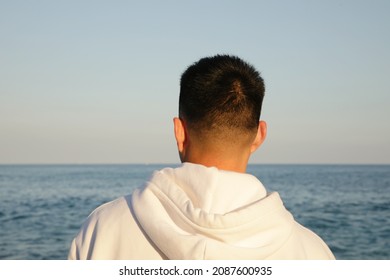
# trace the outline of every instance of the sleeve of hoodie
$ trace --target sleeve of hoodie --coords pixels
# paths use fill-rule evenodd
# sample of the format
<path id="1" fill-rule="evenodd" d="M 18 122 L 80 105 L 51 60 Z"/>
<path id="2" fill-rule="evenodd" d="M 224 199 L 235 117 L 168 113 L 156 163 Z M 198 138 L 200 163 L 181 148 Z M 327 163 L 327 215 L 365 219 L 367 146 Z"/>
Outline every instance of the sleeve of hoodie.
<path id="1" fill-rule="evenodd" d="M 285 245 L 283 249 L 285 256 L 292 252 L 292 257 L 286 257 L 292 259 L 313 260 L 334 260 L 335 258 L 333 254 L 327 245 L 319 236 L 309 229 L 297 223 L 296 224 L 295 229 L 289 240 Z"/>
<path id="2" fill-rule="evenodd" d="M 124 257 L 121 245 L 125 245 L 131 240 L 132 234 L 132 230 L 129 224 L 132 220 L 132 215 L 126 198 L 122 197 L 99 207 L 92 212 L 83 224 L 79 232 L 72 242 L 68 256 L 68 259 L 73 260 L 100 259 L 120 259 Z"/>
<path id="3" fill-rule="evenodd" d="M 70 250 L 68 255 L 68 259 L 73 260 L 81 260 L 92 259 L 102 257 L 108 255 L 108 250 L 104 248 L 106 243 L 110 243 L 108 239 L 108 230 L 107 226 L 111 223 L 111 219 L 107 219 L 107 207 L 111 208 L 109 204 L 104 204 L 93 211 L 88 217 L 83 224 L 79 232 L 73 240 L 71 244 Z"/>
<path id="4" fill-rule="evenodd" d="M 162 259 L 161 255 L 153 246 L 138 225 L 131 209 L 131 196 L 126 196 L 105 204 L 99 207 L 91 213 L 82 226 L 79 232 L 72 242 L 68 256 L 68 260 L 88 260 L 92 259 L 109 260 L 132 259 Z"/>
<path id="5" fill-rule="evenodd" d="M 304 227 L 301 225 L 299 225 L 300 229 L 305 237 L 306 243 L 305 241 L 304 250 L 308 256 L 305 256 L 309 259 L 324 260 L 335 260 L 335 257 L 326 243 L 315 233 L 309 229 Z"/>

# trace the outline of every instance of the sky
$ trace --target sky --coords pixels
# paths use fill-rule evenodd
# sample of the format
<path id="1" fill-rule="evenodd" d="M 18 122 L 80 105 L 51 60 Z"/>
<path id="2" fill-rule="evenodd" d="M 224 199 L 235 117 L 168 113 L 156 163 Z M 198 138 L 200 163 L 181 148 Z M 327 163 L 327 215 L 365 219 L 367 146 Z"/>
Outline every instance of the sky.
<path id="1" fill-rule="evenodd" d="M 177 116 L 180 75 L 188 66 L 202 57 L 218 54 L 234 54 L 249 62 L 259 70 L 265 81 L 266 91 L 261 119 L 268 123 L 268 133 L 266 141 L 252 157 L 249 163 L 370 164 L 390 164 L 390 156 L 390 1 L 202 1 L 17 1 L 0 1 L 0 164 L 103 163 L 180 163 L 173 134 L 173 117 Z"/>

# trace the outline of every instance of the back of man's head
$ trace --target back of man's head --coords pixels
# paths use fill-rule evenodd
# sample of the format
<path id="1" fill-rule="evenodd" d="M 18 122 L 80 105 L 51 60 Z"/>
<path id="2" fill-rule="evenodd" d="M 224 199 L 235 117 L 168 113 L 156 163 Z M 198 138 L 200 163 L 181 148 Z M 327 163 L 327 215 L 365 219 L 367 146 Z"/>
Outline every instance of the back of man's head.
<path id="1" fill-rule="evenodd" d="M 193 138 L 195 137 L 200 141 L 235 142 L 247 141 L 256 135 L 265 90 L 263 80 L 255 68 L 241 59 L 235 56 L 225 55 L 219 55 L 215 56 L 203 58 L 189 67 L 182 75 L 180 85 L 179 114 L 180 118 L 184 120 Z"/>

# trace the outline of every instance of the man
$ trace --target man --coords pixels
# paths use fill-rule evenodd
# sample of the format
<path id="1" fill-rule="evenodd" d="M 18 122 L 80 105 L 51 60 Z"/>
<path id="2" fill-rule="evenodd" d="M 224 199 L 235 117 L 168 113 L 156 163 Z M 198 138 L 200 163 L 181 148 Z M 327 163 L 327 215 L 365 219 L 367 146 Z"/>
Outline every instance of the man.
<path id="1" fill-rule="evenodd" d="M 177 168 L 168 168 L 155 172 L 143 189 L 138 189 L 132 194 L 100 206 L 89 217 L 72 243 L 68 259 L 334 259 L 333 255 L 326 244 L 314 233 L 297 223 L 283 205 L 278 193 L 268 193 L 259 180 L 245 172 L 250 155 L 262 144 L 266 136 L 267 129 L 265 121 L 259 121 L 264 91 L 263 80 L 254 68 L 236 56 L 219 55 L 201 59 L 186 70 L 181 77 L 179 105 L 179 117 L 174 119 L 174 132 L 182 165 Z"/>

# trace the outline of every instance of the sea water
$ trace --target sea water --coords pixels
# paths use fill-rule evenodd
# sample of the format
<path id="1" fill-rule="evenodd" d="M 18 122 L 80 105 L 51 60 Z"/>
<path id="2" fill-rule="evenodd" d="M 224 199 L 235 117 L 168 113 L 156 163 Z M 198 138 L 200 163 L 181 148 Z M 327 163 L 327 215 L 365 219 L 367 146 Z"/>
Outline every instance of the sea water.
<path id="1" fill-rule="evenodd" d="M 71 241 L 77 233 L 83 221 L 97 206 L 123 195 L 131 193 L 135 188 L 142 187 L 153 171 L 166 167 L 162 165 L 0 165 L 0 259 L 66 259 Z M 249 165 L 247 171 L 260 179 L 269 192 L 275 191 L 279 192 L 286 206 L 292 213 L 297 221 L 320 235 L 329 246 L 338 259 L 390 259 L 390 165 Z"/>

